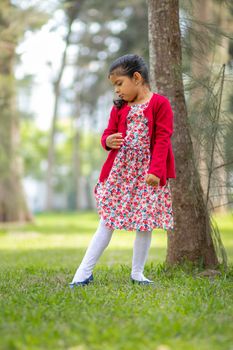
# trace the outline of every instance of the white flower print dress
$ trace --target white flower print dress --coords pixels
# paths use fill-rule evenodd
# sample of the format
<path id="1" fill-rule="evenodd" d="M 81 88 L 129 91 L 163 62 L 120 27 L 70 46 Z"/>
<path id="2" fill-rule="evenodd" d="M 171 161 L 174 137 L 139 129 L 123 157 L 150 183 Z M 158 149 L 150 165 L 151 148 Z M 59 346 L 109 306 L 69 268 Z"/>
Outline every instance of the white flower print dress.
<path id="1" fill-rule="evenodd" d="M 149 231 L 155 228 L 170 229 L 174 229 L 171 193 L 168 179 L 165 186 L 160 186 L 154 187 L 146 184 L 145 177 L 149 168 L 150 158 L 150 141 L 148 124 L 148 120 L 144 115 L 142 110 L 147 107 L 148 103 L 133 105 L 127 116 L 127 129 L 126 136 L 122 145 L 117 154 L 108 177 L 103 183 L 98 181 L 94 188 L 94 193 L 97 205 L 98 216 L 102 216 L 105 221 L 106 226 L 112 229 L 124 229 L 130 231 L 134 230 L 145 231 Z"/>

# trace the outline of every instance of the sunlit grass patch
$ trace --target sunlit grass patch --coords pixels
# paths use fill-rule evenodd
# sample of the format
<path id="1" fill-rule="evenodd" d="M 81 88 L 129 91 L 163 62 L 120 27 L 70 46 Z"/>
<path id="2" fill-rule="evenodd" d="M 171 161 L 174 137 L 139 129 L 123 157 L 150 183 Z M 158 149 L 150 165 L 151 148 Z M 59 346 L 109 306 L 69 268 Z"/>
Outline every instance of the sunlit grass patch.
<path id="1" fill-rule="evenodd" d="M 233 223 L 232 216 L 217 217 L 222 239 L 227 250 L 230 264 L 228 272 L 214 278 L 205 278 L 197 275 L 198 269 L 194 269 L 188 264 L 181 267 L 168 268 L 164 262 L 166 255 L 166 231 L 154 230 L 150 252 L 144 274 L 155 281 L 155 286 L 142 286 L 132 285 L 129 278 L 131 265 L 134 232 L 116 231 L 109 246 L 101 258 L 94 272 L 94 283 L 86 287 L 70 290 L 68 285 L 98 225 L 98 217 L 96 213 L 87 213 L 55 214 L 37 215 L 35 223 L 27 225 L 9 225 L 4 227 L 0 239 L 0 255 L 1 260 L 0 273 L 0 349 L 38 350 L 63 349 L 83 350 L 96 349 L 117 350 L 121 349 L 178 350 L 230 350 L 233 342 L 233 298 L 232 233 Z"/>

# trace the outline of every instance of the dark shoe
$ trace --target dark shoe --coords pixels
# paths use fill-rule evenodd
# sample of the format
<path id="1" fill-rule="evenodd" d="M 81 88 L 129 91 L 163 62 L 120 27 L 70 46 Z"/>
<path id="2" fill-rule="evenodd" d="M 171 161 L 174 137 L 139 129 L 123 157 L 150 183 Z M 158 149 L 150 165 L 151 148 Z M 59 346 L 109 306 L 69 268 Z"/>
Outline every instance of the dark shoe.
<path id="1" fill-rule="evenodd" d="M 90 274 L 92 275 L 83 281 L 79 282 L 69 283 L 70 288 L 74 288 L 76 286 L 83 286 L 87 285 L 94 280 L 93 275 L 94 274 Z"/>
<path id="2" fill-rule="evenodd" d="M 150 285 L 154 284 L 154 281 L 149 280 L 147 281 L 148 280 L 142 281 L 136 280 L 131 277 L 131 280 L 133 284 L 146 285 Z"/>

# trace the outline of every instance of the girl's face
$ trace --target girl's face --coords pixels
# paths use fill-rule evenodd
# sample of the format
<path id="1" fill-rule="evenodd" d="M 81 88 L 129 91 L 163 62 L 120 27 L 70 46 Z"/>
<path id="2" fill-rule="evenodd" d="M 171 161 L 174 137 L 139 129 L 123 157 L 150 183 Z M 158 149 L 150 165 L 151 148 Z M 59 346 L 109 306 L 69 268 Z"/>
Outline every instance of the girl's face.
<path id="1" fill-rule="evenodd" d="M 118 75 L 114 73 L 109 76 L 109 78 L 115 89 L 115 93 L 122 99 L 128 102 L 129 102 L 133 101 L 138 94 L 139 90 L 140 83 L 142 79 L 141 74 L 136 72 L 132 78 L 128 76 L 120 75 Z"/>

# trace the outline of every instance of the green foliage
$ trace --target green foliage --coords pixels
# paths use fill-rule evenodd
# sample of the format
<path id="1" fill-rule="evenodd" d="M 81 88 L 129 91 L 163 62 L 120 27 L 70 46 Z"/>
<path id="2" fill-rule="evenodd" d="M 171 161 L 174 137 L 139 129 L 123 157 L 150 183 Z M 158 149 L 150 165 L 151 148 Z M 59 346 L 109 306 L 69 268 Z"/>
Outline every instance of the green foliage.
<path id="1" fill-rule="evenodd" d="M 85 213 L 49 214 L 37 215 L 34 224 L 23 226 L 7 225 L 0 232 L 1 251 L 0 284 L 1 297 L 0 308 L 1 349 L 50 350 L 58 349 L 81 350 L 101 349 L 108 350 L 140 350 L 144 349 L 155 350 L 210 350 L 230 349 L 232 342 L 232 308 L 233 255 L 231 234 L 233 227 L 232 215 L 217 217 L 223 239 L 229 254 L 231 264 L 227 273 L 212 279 L 197 276 L 198 271 L 187 264 L 180 267 L 168 268 L 164 262 L 166 251 L 166 235 L 164 231 L 154 230 L 149 258 L 145 270 L 145 275 L 155 280 L 155 286 L 133 286 L 129 280 L 134 233 L 123 231 L 115 232 L 109 247 L 102 257 L 94 273 L 95 282 L 87 287 L 70 290 L 68 286 L 98 223 L 97 213 L 87 212 Z"/>
<path id="2" fill-rule="evenodd" d="M 225 141 L 225 145 L 226 163 L 228 164 L 227 167 L 228 171 L 232 171 L 230 172 L 233 173 L 233 136 L 233 118 L 230 118 L 227 125 L 227 131 Z"/>
<path id="3" fill-rule="evenodd" d="M 47 159 L 48 143 L 48 137 L 47 132 L 41 130 L 36 127 L 35 123 L 27 120 L 21 121 L 21 130 L 20 128 L 21 136 L 21 156 L 24 162 L 24 176 L 30 176 L 34 178 L 39 180 L 43 179 L 43 163 Z"/>
<path id="4" fill-rule="evenodd" d="M 8 1 L 4 0 L 1 4 L 0 32 L 4 21 L 9 24 L 8 29 L 1 32 L 0 47 L 4 47 L 1 54 L 9 52 L 5 46 L 10 36 L 13 35 L 13 48 L 23 37 L 23 33 L 27 30 L 38 30 L 57 10 L 64 11 L 65 16 L 58 16 L 58 21 L 51 29 L 61 33 L 61 21 L 65 28 L 71 18 L 75 17 L 70 43 L 76 53 L 67 54 L 67 66 L 73 66 L 74 78 L 69 87 L 61 85 L 61 101 L 69 104 L 74 111 L 78 110 L 81 120 L 83 110 L 87 114 L 91 125 L 95 125 L 95 114 L 100 96 L 104 95 L 112 89 L 107 80 L 107 74 L 109 65 L 116 57 L 130 52 L 134 52 L 142 55 L 148 60 L 148 39 L 147 8 L 144 1 L 140 0 L 118 1 L 114 2 L 97 0 L 82 1 L 70 0 L 57 0 L 50 2 L 12 0 L 10 8 Z M 221 38 L 227 34 L 219 31 L 216 25 L 201 24 L 198 19 L 192 18 L 195 2 L 180 1 L 182 35 L 183 57 L 183 71 L 187 77 L 191 78 L 191 68 L 192 58 L 200 56 L 207 47 L 214 48 Z M 44 172 L 47 159 L 47 141 L 48 135 L 32 126 L 27 126 L 27 132 L 23 124 L 21 148 L 25 164 L 25 175 L 44 180 Z M 75 194 L 75 172 L 72 167 L 73 135 L 69 128 L 58 127 L 58 138 L 62 141 L 57 145 L 54 174 L 55 191 Z M 88 176 L 95 170 L 99 170 L 106 156 L 100 145 L 100 135 L 91 132 L 87 135 L 80 130 L 80 146 L 79 150 L 81 175 Z M 214 93 L 210 98 L 202 99 L 192 116 L 190 112 L 190 122 L 194 135 L 198 134 L 202 143 L 210 144 L 212 126 L 209 120 L 205 127 L 200 128 L 197 122 L 199 116 L 206 118 L 207 110 L 215 109 L 215 97 Z M 30 96 L 30 90 L 35 83 L 30 75 L 18 83 L 20 91 L 26 95 Z M 185 85 L 187 95 L 192 94 L 191 85 L 204 83 L 202 76 L 200 81 Z M 228 129 L 226 148 L 231 150 L 232 128 Z M 26 111 L 21 111 L 21 118 L 30 119 L 30 115 Z M 4 156 L 0 155 L 0 163 L 4 161 Z M 194 28 L 194 23 L 199 24 L 198 30 Z M 6 134 L 3 127 L 1 137 Z M 221 126 L 221 132 L 225 128 L 225 125 Z M 0 94 L 7 90 L 1 89 Z M 225 1 L 226 4 L 230 6 L 230 2 Z M 201 35 L 204 29 L 205 35 Z"/>
<path id="5" fill-rule="evenodd" d="M 48 131 L 41 130 L 36 126 L 35 122 L 29 119 L 23 119 L 21 122 L 21 141 L 20 154 L 24 162 L 24 175 L 39 180 L 44 180 L 48 149 Z M 64 122 L 60 121 L 57 126 L 56 141 L 56 146 L 54 176 L 56 180 L 55 187 L 56 192 L 65 192 L 67 193 L 75 191 L 75 184 L 72 183 L 73 171 L 72 164 L 73 150 L 73 140 L 75 131 L 72 127 L 71 117 Z M 95 133 L 90 132 L 80 135 L 78 150 L 80 157 L 80 174 L 84 176 L 90 176 L 93 170 L 99 170 L 99 165 L 105 156 L 104 150 L 101 149 L 99 136 Z"/>
<path id="6" fill-rule="evenodd" d="M 143 55 L 148 59 L 148 45 L 147 12 L 145 7 L 145 3 L 141 0 L 127 2 L 123 1 L 114 2 L 95 0 L 97 1 L 84 1 L 77 20 L 83 27 L 82 32 L 78 34 L 74 32 L 72 37 L 71 44 L 79 48 L 77 57 L 70 62 L 76 69 L 75 81 L 71 88 L 75 85 L 77 94 L 81 102 L 81 107 L 87 107 L 92 113 L 95 109 L 99 96 L 106 94 L 110 87 L 107 81 L 107 74 L 110 63 L 118 56 L 131 52 L 136 52 Z M 140 31 L 137 30 L 140 26 Z"/>
<path id="7" fill-rule="evenodd" d="M 49 19 L 48 14 L 39 10 L 38 7 L 28 4 L 27 8 L 22 8 L 19 3 L 14 4 L 8 0 L 2 0 L 0 8 L 0 30 L 1 34 L 0 45 L 2 45 L 5 50 L 1 50 L 1 55 L 7 55 L 11 50 L 18 42 L 23 36 L 26 30 L 35 30 L 40 28 Z"/>

